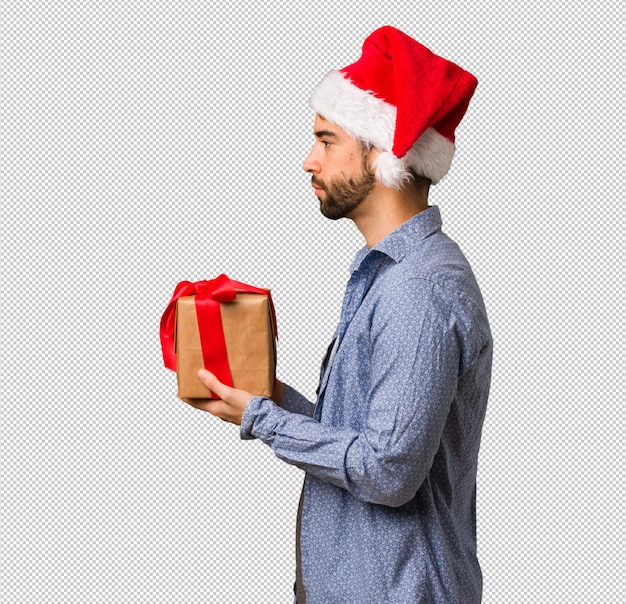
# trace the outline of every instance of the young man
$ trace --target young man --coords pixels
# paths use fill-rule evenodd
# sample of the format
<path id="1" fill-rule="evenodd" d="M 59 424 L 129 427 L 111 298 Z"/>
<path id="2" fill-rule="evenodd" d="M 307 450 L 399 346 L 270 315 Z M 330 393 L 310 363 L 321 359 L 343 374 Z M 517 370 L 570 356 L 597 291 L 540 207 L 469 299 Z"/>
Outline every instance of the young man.
<path id="1" fill-rule="evenodd" d="M 315 90 L 310 104 L 315 111 L 314 146 L 304 163 L 324 215 L 332 219 L 351 218 L 362 233 L 367 245 L 356 256 L 345 294 L 339 325 L 324 361 L 316 405 L 312 405 L 290 387 L 278 382 L 274 401 L 225 386 L 204 370 L 199 378 L 222 399 L 203 407 L 221 418 L 241 425 L 241 438 L 260 438 L 281 458 L 307 472 L 298 517 L 296 602 L 301 603 L 475 603 L 481 601 L 482 579 L 476 552 L 475 504 L 477 459 L 490 382 L 492 341 L 482 298 L 470 267 L 456 244 L 442 233 L 439 208 L 428 205 L 429 186 L 442 178 L 449 168 L 454 150 L 454 130 L 468 107 L 477 79 L 456 65 L 435 55 L 396 28 L 382 27 L 366 39 L 360 59 L 349 67 L 329 73 Z"/>

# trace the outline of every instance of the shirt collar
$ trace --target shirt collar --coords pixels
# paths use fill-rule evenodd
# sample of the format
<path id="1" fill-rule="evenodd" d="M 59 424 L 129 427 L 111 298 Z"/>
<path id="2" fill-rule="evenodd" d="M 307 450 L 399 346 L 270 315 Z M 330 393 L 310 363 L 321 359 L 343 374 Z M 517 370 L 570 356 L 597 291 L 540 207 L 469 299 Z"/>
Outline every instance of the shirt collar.
<path id="1" fill-rule="evenodd" d="M 416 242 L 424 239 L 441 228 L 442 224 L 439 208 L 433 205 L 415 215 L 390 233 L 371 249 L 365 246 L 358 252 L 351 266 L 351 272 L 358 270 L 365 258 L 376 253 L 381 253 L 387 256 L 397 263 L 401 261 L 414 246 Z"/>

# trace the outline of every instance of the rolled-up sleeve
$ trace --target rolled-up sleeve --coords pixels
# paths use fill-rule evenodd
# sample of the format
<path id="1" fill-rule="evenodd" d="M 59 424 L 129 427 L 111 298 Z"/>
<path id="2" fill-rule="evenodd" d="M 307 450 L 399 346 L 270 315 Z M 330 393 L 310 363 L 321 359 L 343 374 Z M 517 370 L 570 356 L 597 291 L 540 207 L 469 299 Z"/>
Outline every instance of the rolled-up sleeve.
<path id="1" fill-rule="evenodd" d="M 245 440 L 250 440 L 258 437 L 262 434 L 267 434 L 272 431 L 263 428 L 270 422 L 278 421 L 278 417 L 287 413 L 286 418 L 293 414 L 309 417 L 313 416 L 314 405 L 304 396 L 289 385 L 285 384 L 285 391 L 279 407 L 271 399 L 259 396 L 251 399 L 245 409 L 240 430 L 240 437 Z M 277 414 L 271 415 L 274 410 L 278 410 Z"/>

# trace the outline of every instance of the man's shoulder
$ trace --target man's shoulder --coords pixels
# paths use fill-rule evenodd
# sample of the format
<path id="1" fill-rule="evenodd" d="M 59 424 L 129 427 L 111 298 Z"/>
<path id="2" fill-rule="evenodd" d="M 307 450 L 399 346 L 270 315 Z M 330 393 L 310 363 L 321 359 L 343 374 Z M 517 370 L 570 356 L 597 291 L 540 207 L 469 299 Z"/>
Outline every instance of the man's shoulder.
<path id="1" fill-rule="evenodd" d="M 402 260 L 394 265 L 388 272 L 389 284 L 397 285 L 414 283 L 416 286 L 430 284 L 434 285 L 445 290 L 458 291 L 462 284 L 473 277 L 471 268 L 465 256 L 457 244 L 442 232 L 438 231 L 422 241 L 405 255 Z"/>
<path id="2" fill-rule="evenodd" d="M 389 266 L 381 281 L 377 303 L 378 312 L 387 313 L 400 308 L 405 312 L 439 316 L 441 321 L 450 322 L 452 316 L 464 317 L 472 322 L 476 320 L 486 320 L 486 314 L 481 293 L 470 265 L 458 245 L 440 231 L 433 234 L 409 251 L 402 260 Z"/>

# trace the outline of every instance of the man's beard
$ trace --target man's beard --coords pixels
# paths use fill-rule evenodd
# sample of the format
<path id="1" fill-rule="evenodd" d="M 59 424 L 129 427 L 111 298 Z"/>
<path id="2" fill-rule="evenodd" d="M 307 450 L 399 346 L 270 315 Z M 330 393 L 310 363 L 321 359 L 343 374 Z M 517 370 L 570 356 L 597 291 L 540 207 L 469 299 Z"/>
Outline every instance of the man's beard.
<path id="1" fill-rule="evenodd" d="M 330 219 L 335 220 L 345 217 L 358 207 L 372 191 L 375 185 L 375 177 L 364 162 L 363 170 L 360 176 L 350 178 L 340 177 L 328 183 L 323 182 L 312 176 L 312 184 L 323 189 L 326 195 L 326 199 L 320 202 L 320 210 L 324 216 Z"/>

